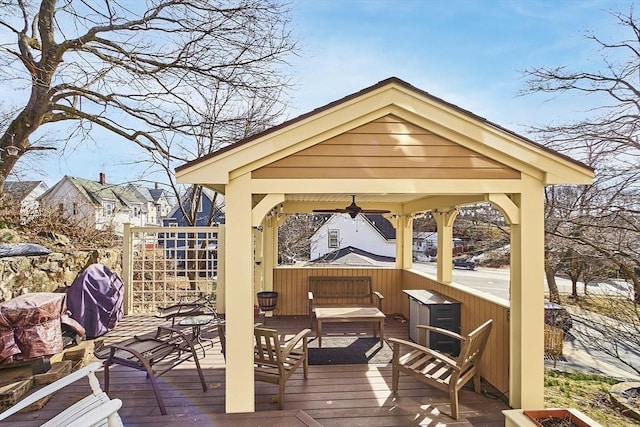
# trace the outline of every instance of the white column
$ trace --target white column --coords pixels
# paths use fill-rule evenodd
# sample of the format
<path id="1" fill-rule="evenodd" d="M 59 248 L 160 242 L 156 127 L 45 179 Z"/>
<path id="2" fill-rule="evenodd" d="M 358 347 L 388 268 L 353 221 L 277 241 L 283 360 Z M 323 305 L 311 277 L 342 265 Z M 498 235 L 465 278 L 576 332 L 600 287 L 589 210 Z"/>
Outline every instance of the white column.
<path id="1" fill-rule="evenodd" d="M 226 315 L 226 413 L 254 412 L 255 408 L 254 400 L 253 335 L 253 309 L 254 299 L 252 277 L 253 251 L 252 238 L 252 205 L 249 174 L 245 174 L 230 181 L 226 188 L 226 226 L 225 259 L 226 287 L 225 291 Z"/>

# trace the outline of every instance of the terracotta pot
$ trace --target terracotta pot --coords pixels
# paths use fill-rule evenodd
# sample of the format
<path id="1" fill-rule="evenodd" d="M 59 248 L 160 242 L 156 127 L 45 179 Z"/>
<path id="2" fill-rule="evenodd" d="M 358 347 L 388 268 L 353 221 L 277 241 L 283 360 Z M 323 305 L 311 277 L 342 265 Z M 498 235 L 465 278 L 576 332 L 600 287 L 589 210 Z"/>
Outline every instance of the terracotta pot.
<path id="1" fill-rule="evenodd" d="M 579 411 L 566 409 L 543 409 L 539 410 L 524 410 L 523 413 L 533 421 L 538 426 L 546 426 L 567 425 L 565 424 L 553 424 L 553 421 L 548 419 L 567 420 L 571 422 L 570 426 L 581 427 L 588 427 L 599 426 L 600 424 L 594 422 Z M 547 424 L 544 423 L 544 420 L 549 420 Z"/>

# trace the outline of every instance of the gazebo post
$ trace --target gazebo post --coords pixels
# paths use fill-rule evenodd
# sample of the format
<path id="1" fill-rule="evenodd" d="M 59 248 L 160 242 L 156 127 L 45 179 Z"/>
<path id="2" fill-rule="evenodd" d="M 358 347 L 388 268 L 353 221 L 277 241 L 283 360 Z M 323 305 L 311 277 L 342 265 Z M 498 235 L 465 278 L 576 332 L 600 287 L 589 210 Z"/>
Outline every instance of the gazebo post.
<path id="1" fill-rule="evenodd" d="M 520 223 L 511 225 L 510 340 L 510 386 L 509 401 L 511 407 L 527 409 L 543 407 L 544 367 L 543 330 L 544 294 L 544 187 L 542 182 L 522 174 L 522 193 L 514 195 L 513 200 L 520 209 Z"/>
<path id="2" fill-rule="evenodd" d="M 253 315 L 254 297 L 252 275 L 253 252 L 252 235 L 252 205 L 249 173 L 230 180 L 226 187 L 226 217 L 225 266 L 227 286 L 225 290 L 227 339 L 226 344 L 226 392 L 225 409 L 227 413 L 255 412 L 255 401 L 245 396 L 254 396 L 253 341 L 253 329 L 254 319 Z"/>

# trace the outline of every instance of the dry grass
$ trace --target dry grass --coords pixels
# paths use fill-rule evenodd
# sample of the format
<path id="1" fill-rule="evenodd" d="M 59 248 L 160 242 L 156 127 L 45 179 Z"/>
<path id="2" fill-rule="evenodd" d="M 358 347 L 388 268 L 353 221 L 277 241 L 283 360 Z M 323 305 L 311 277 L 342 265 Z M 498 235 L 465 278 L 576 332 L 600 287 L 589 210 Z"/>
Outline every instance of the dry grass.
<path id="1" fill-rule="evenodd" d="M 614 407 L 609 398 L 609 390 L 612 385 L 618 383 L 619 380 L 604 376 L 592 374 L 562 372 L 547 370 L 545 377 L 544 399 L 546 407 L 572 407 L 580 410 L 596 421 L 607 427 L 626 427 L 639 424 L 634 420 L 621 414 L 619 410 Z"/>
<path id="2" fill-rule="evenodd" d="M 604 426 L 611 427 L 626 427 L 640 424 L 633 419 L 625 416 L 612 404 L 609 395 L 610 386 L 621 381 L 603 375 L 554 371 L 548 370 L 545 374 L 545 407 L 572 407 L 580 410 Z M 622 321 L 631 313 L 635 313 L 637 309 L 633 301 L 622 298 L 609 298 L 602 296 L 590 296 L 583 296 L 577 300 L 569 297 L 562 297 L 562 305 L 579 308 L 615 318 Z"/>

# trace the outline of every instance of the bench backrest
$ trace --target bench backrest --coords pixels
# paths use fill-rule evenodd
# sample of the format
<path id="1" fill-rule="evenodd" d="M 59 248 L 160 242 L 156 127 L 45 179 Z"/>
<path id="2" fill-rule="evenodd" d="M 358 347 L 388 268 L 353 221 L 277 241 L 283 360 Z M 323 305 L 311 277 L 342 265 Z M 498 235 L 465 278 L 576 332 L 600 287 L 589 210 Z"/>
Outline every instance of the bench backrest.
<path id="1" fill-rule="evenodd" d="M 366 276 L 356 277 L 330 277 L 310 276 L 308 280 L 309 292 L 313 292 L 314 304 L 374 304 L 371 277 Z"/>

